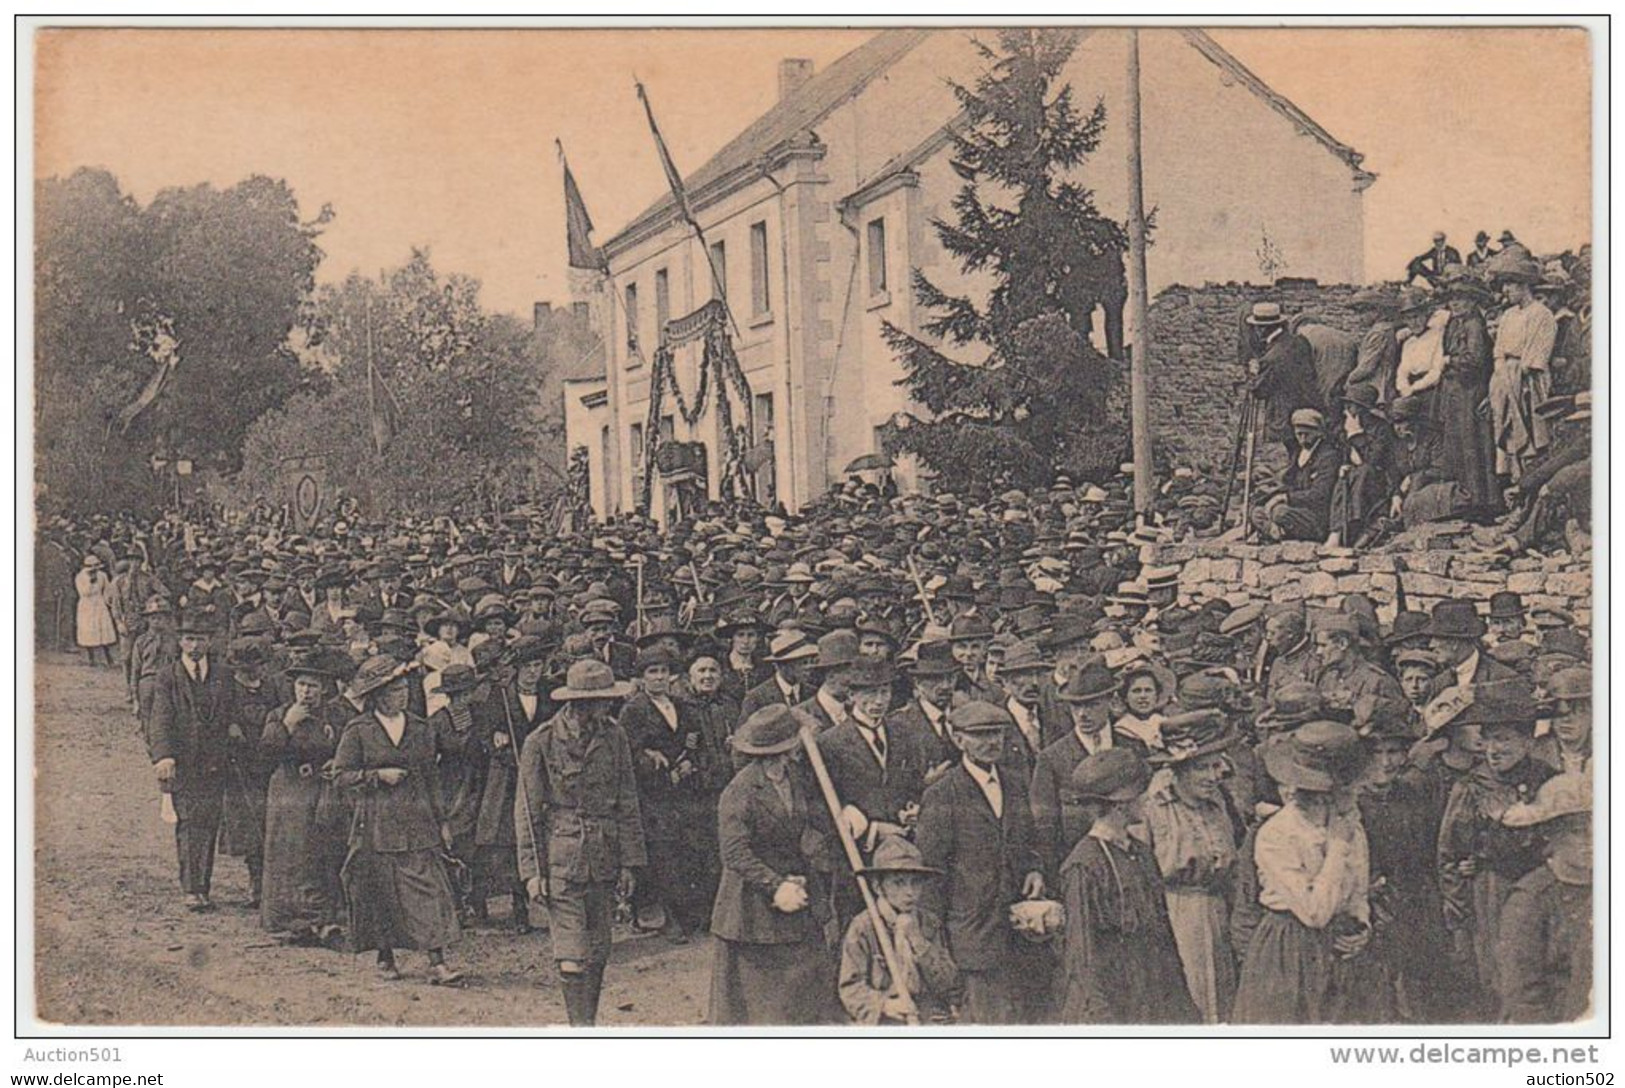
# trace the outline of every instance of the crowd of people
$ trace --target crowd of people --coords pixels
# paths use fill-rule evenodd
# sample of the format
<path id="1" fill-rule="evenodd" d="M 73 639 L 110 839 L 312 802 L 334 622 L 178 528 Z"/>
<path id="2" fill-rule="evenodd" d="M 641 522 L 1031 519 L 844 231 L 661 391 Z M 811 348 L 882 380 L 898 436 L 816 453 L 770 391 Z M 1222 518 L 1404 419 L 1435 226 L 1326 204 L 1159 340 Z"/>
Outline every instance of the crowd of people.
<path id="1" fill-rule="evenodd" d="M 301 533 L 267 516 L 47 519 L 40 546 L 81 585 L 78 621 L 92 668 L 116 657 L 174 836 L 185 906 L 210 912 L 216 854 L 243 859 L 263 926 L 285 942 L 371 956 L 382 979 L 402 977 L 402 951 L 423 953 L 430 982 L 466 985 L 456 950 L 468 927 L 509 927 L 520 938 L 544 926 L 570 1024 L 592 1025 L 617 926 L 713 945 L 710 1024 L 1554 1022 L 1584 1017 L 1591 1004 L 1591 650 L 1576 617 L 1502 593 L 1395 614 L 1356 593 L 1332 610 L 1182 597 L 1176 569 L 1141 562 L 1171 525 L 1134 527 L 1126 480 L 1078 487 L 1061 477 L 1047 490 L 895 497 L 854 483 L 796 514 L 718 508 L 662 528 L 634 514 L 563 534 L 526 517 L 328 519 Z M 1169 509 L 1213 518 L 1209 483 L 1178 472 L 1163 496 Z"/>
<path id="2" fill-rule="evenodd" d="M 1262 408 L 1262 440 L 1279 442 L 1287 468 L 1251 512 L 1252 526 L 1266 537 L 1365 546 L 1417 524 L 1462 517 L 1482 525 L 1481 545 L 1519 553 L 1562 539 L 1571 552 L 1590 517 L 1590 249 L 1539 261 L 1507 231 L 1496 249 L 1482 232 L 1466 264 L 1439 232 L 1432 249 L 1409 263 L 1406 284 L 1362 289 L 1348 304 L 1370 318 L 1362 334 L 1335 327 L 1314 312 L 1288 316 L 1276 302 L 1259 302 L 1243 318 L 1240 355 L 1252 376 L 1252 393 Z"/>

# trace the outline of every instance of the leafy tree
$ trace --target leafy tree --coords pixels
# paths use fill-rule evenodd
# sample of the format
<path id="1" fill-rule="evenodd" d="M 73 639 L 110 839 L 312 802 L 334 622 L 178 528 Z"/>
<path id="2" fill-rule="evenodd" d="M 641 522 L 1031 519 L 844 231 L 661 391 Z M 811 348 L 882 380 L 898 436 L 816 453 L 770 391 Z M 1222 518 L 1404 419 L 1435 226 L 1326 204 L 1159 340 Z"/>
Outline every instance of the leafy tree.
<path id="1" fill-rule="evenodd" d="M 329 214 L 301 223 L 293 193 L 282 182 L 256 176 L 223 191 L 207 185 L 163 191 L 145 208 L 121 191 L 116 178 L 104 170 L 81 169 L 67 178 L 48 178 L 36 184 L 36 416 L 38 479 L 50 503 L 101 509 L 154 501 L 160 491 L 147 461 L 153 454 L 194 459 L 206 466 L 233 468 L 248 424 L 318 377 L 301 367 L 289 339 L 302 323 L 321 253 L 315 241 Z M 127 413 L 169 351 L 177 361 L 162 391 L 140 414 Z"/>
<path id="2" fill-rule="evenodd" d="M 1122 257 L 1127 242 L 1123 228 L 1097 211 L 1092 192 L 1069 177 L 1097 147 L 1107 121 L 1103 102 L 1083 116 L 1074 104 L 1071 86 L 1054 87 L 1080 37 L 1076 30 L 1015 29 L 999 32 L 996 48 L 976 43 L 988 67 L 973 87 L 952 85 L 967 121 L 953 136 L 952 167 L 966 182 L 952 202 L 952 218 L 933 221 L 940 242 L 965 273 L 992 282 L 983 301 L 945 291 L 916 269 L 912 281 L 917 300 L 932 315 L 921 324 L 926 340 L 887 323 L 884 334 L 905 369 L 900 383 L 928 414 L 887 431 L 890 452 L 911 451 L 945 478 L 989 485 L 1002 481 L 1028 485 L 1046 482 L 1057 467 L 1088 479 L 1119 462 L 1124 436 L 1107 424 L 1106 403 L 1117 367 L 1090 344 L 1094 312 L 1104 308 L 1109 349 L 1120 356 L 1121 308 L 1126 296 Z M 976 360 L 960 361 L 945 354 L 944 347 L 962 349 Z"/>
<path id="3" fill-rule="evenodd" d="M 268 414 L 250 430 L 245 445 L 245 467 L 236 485 L 242 499 L 280 496 L 280 462 L 289 456 L 325 455 L 329 485 L 356 496 L 373 510 L 433 511 L 482 509 L 543 490 L 535 471 L 552 434 L 562 466 L 562 430 L 542 407 L 541 390 L 552 364 L 552 353 L 529 326 L 507 315 L 491 314 L 480 307 L 478 281 L 462 275 L 437 273 L 426 250 L 415 250 L 407 263 L 377 280 L 355 276 L 317 291 L 308 350 L 331 379 L 330 390 L 292 400 L 285 410 Z M 381 453 L 376 447 L 371 422 L 375 399 L 392 398 L 397 431 Z M 369 358 L 383 385 L 377 392 L 369 388 Z"/>

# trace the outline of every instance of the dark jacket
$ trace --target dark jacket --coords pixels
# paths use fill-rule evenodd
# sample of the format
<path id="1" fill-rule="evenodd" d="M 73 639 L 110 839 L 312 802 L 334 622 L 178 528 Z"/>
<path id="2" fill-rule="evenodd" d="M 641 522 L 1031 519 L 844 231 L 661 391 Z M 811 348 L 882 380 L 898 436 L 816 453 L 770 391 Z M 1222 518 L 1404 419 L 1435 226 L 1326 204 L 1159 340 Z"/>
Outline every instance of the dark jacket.
<path id="1" fill-rule="evenodd" d="M 561 715 L 555 717 L 529 735 L 521 751 L 514 812 L 519 867 L 522 880 L 545 875 L 550 884 L 613 882 L 622 868 L 641 868 L 648 861 L 630 749 L 624 731 L 613 723 L 603 726 L 583 747 L 566 739 Z"/>
<path id="2" fill-rule="evenodd" d="M 836 834 L 824 802 L 806 775 L 792 767 L 789 779 L 793 804 L 787 810 L 761 761 L 753 760 L 742 768 L 722 793 L 717 816 L 722 873 L 712 913 L 711 933 L 720 939 L 755 944 L 825 943 L 824 925 L 832 917 L 829 880 L 836 860 Z M 792 876 L 806 877 L 809 907 L 790 915 L 773 908 L 772 899 L 781 882 Z"/>
<path id="3" fill-rule="evenodd" d="M 921 800 L 924 788 L 924 776 L 927 769 L 924 740 L 905 723 L 885 723 L 886 761 L 882 767 L 861 734 L 856 719 L 850 719 L 820 736 L 818 742 L 837 794 L 843 804 L 855 806 L 869 819 L 897 823 L 902 809 Z"/>
<path id="4" fill-rule="evenodd" d="M 941 869 L 945 875 L 935 880 L 929 901 L 946 923 L 950 949 L 955 962 L 965 971 L 988 971 L 1007 965 L 1017 939 L 1008 919 L 1008 908 L 1020 899 L 1025 874 L 1043 869 L 1035 845 L 1025 781 L 1001 767 L 999 777 L 1003 798 L 1002 817 L 996 818 L 983 793 L 962 762 L 925 791 L 916 837 L 926 865 Z"/>
<path id="5" fill-rule="evenodd" d="M 409 712 L 399 746 L 392 742 L 373 713 L 352 718 L 341 736 L 334 760 L 335 781 L 354 798 L 355 813 L 350 835 L 351 846 L 364 845 L 381 854 L 437 849 L 442 844 L 440 828 L 444 821 L 437 775 L 437 736 L 433 727 L 425 720 Z M 407 776 L 394 787 L 383 784 L 377 771 L 387 768 L 405 768 Z"/>
<path id="6" fill-rule="evenodd" d="M 943 732 L 939 733 L 932 725 L 916 697 L 888 714 L 885 719 L 888 728 L 905 728 L 918 737 L 927 772 L 945 762 L 957 762 L 961 757 L 960 751 L 947 734 L 946 709 L 941 724 Z"/>
<path id="7" fill-rule="evenodd" d="M 1342 458 L 1341 449 L 1328 438 L 1322 438 L 1305 464 L 1299 465 L 1295 456 L 1289 464 L 1284 477 L 1284 485 L 1288 508 L 1298 515 L 1293 520 L 1291 535 L 1299 539 L 1323 540 L 1328 533 L 1332 493 L 1338 478 Z"/>
<path id="8" fill-rule="evenodd" d="M 1550 866 L 1544 864 L 1523 877 L 1513 887 L 1502 908 L 1498 941 L 1502 1021 L 1509 1023 L 1565 1023 L 1583 1018 L 1591 1007 L 1593 974 L 1592 886 L 1559 882 Z"/>
<path id="9" fill-rule="evenodd" d="M 1315 370 L 1313 348 L 1303 336 L 1290 332 L 1282 332 L 1270 343 L 1260 360 L 1259 372 L 1253 383 L 1253 392 L 1267 405 L 1267 435 L 1289 445 L 1293 444 L 1290 422 L 1290 413 L 1301 408 L 1313 408 L 1325 412 Z"/>
<path id="10" fill-rule="evenodd" d="M 224 771 L 229 706 L 227 669 L 212 655 L 208 656 L 206 678 L 201 684 L 194 682 L 179 658 L 161 668 L 154 683 L 151 710 L 146 719 L 146 741 L 151 760 L 174 759 L 176 766 L 176 778 L 162 787 L 166 793 L 218 782 Z"/>
<path id="11" fill-rule="evenodd" d="M 787 705 L 787 700 L 775 677 L 770 676 L 766 681 L 749 690 L 740 702 L 738 722 L 743 723 L 756 711 L 768 706 L 777 705 Z M 807 694 L 805 684 L 797 694 Z"/>

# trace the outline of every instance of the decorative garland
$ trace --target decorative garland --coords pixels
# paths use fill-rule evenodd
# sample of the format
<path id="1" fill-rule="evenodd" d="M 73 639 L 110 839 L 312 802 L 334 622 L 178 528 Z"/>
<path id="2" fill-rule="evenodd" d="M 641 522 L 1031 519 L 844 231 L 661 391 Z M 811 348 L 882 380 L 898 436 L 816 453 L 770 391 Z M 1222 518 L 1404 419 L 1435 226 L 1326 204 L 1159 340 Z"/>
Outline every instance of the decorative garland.
<path id="1" fill-rule="evenodd" d="M 644 510 L 650 509 L 657 454 L 663 442 L 659 427 L 667 389 L 671 391 L 684 424 L 692 430 L 704 417 L 709 403 L 714 399 L 719 423 L 728 445 L 719 480 L 724 494 L 740 495 L 746 488 L 744 462 L 748 433 L 748 422 L 753 410 L 750 384 L 739 363 L 728 332 L 730 318 L 725 303 L 712 299 L 694 312 L 666 323 L 652 365 L 648 416 L 645 428 L 643 476 L 639 505 Z M 683 394 L 675 374 L 675 350 L 699 340 L 703 342 L 697 392 L 691 403 Z M 747 426 L 734 425 L 729 391 L 745 406 Z"/>

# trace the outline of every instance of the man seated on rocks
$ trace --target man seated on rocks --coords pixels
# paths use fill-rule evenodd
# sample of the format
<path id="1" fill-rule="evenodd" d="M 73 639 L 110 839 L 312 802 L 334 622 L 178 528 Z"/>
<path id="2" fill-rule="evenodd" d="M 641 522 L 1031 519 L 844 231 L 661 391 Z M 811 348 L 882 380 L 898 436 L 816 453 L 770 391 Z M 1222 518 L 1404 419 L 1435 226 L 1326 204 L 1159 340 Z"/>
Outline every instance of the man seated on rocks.
<path id="1" fill-rule="evenodd" d="M 1297 449 L 1284 475 L 1284 488 L 1253 512 L 1254 527 L 1268 540 L 1299 540 L 1320 542 L 1327 538 L 1332 495 L 1342 459 L 1337 446 L 1326 437 L 1324 415 L 1315 408 L 1299 408 L 1291 413 L 1291 425 Z"/>

